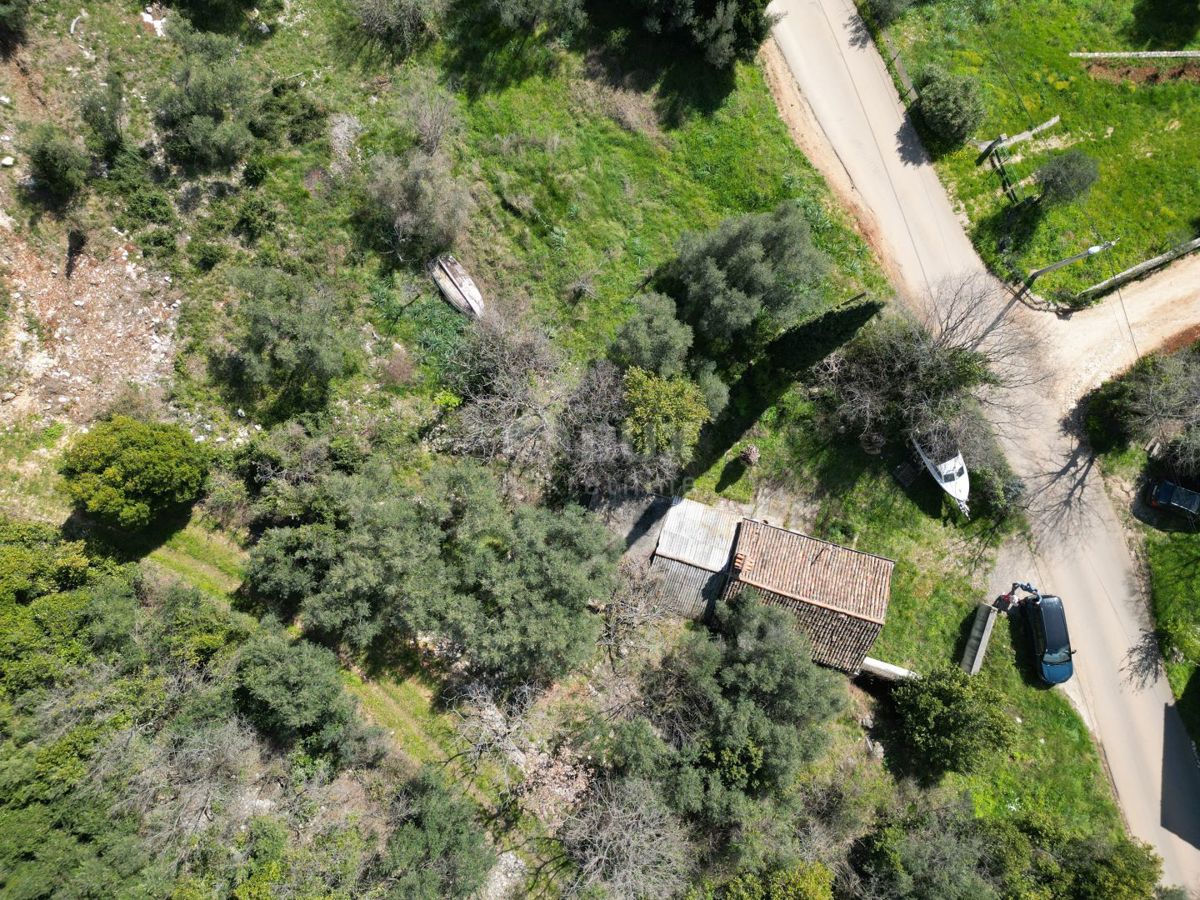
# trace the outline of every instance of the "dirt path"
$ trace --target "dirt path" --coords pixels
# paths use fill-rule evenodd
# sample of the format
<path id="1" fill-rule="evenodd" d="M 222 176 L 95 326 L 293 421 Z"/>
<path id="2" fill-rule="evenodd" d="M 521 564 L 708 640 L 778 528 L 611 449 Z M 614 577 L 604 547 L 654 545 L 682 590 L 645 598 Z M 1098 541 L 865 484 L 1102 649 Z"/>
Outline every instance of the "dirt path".
<path id="1" fill-rule="evenodd" d="M 1163 345 L 1200 322 L 1200 258 L 1190 258 L 1068 320 L 1011 301 L 1006 305 L 1030 337 L 1029 365 L 1045 378 L 1009 399 L 1010 411 L 996 420 L 1011 463 L 1032 489 L 1032 546 L 1006 545 L 993 578 L 993 588 L 1028 579 L 1067 598 L 1078 671 L 1067 692 L 1099 740 L 1119 802 L 1132 833 L 1152 844 L 1164 859 L 1164 881 L 1200 891 L 1200 769 L 1164 678 L 1134 671 L 1149 619 L 1137 567 L 1092 458 L 1062 425 L 1080 396 L 1108 376 L 1124 369 L 1141 353 Z M 886 68 L 850 0 L 775 0 L 771 8 L 782 15 L 764 59 L 782 113 L 798 142 L 852 212 L 903 296 L 913 302 L 942 280 L 984 271 L 905 113 Z"/>

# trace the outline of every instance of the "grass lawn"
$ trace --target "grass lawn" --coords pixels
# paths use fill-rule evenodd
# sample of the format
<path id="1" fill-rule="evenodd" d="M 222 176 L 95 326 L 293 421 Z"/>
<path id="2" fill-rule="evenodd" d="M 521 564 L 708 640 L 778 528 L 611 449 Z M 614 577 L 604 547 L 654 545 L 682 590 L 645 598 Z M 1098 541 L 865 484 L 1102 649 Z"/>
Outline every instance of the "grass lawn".
<path id="1" fill-rule="evenodd" d="M 821 537 L 896 560 L 887 622 L 870 655 L 921 672 L 946 662 L 957 664 L 978 602 L 985 599 L 986 578 L 999 537 L 990 522 L 980 519 L 964 523 L 930 480 L 920 476 L 909 489 L 902 489 L 890 473 L 903 457 L 891 451 L 878 458 L 866 455 L 856 444 L 826 442 L 812 417 L 813 408 L 801 384 L 787 392 L 761 416 L 754 428 L 698 477 L 694 494 L 699 500 L 722 496 L 743 500 L 757 489 L 777 488 L 799 497 L 812 523 L 791 522 Z M 1121 828 L 1120 817 L 1092 740 L 1083 723 L 1062 694 L 1040 687 L 1022 622 L 999 620 L 980 676 L 1002 693 L 1008 712 L 1018 721 L 1016 741 L 1009 754 L 984 761 L 976 773 L 946 776 L 941 787 L 951 794 L 969 789 L 980 814 L 1002 817 L 1019 812 L 1048 812 L 1080 825 L 1081 830 Z M 754 440 L 763 455 L 759 465 L 716 490 L 723 473 L 747 440 Z"/>
<path id="2" fill-rule="evenodd" d="M 1016 179 L 1027 179 L 1058 150 L 1071 145 L 1098 159 L 1101 177 L 1086 200 L 1018 220 L 1013 227 L 1006 223 L 1008 203 L 999 190 L 998 176 L 990 166 L 976 166 L 977 149 L 971 145 L 938 161 L 939 171 L 965 208 L 975 242 L 985 260 L 1000 272 L 1009 271 L 998 244 L 1011 232 L 1013 262 L 1022 273 L 1069 256 L 1103 240 L 1121 239 L 1114 249 L 1043 277 L 1037 290 L 1045 295 L 1075 292 L 1200 233 L 1200 143 L 1194 138 L 1200 126 L 1200 83 L 1164 78 L 1156 83 L 1093 68 L 1067 54 L 1076 51 L 1197 49 L 1200 18 L 1193 5 L 1119 0 L 998 0 L 985 4 L 996 11 L 987 21 L 976 21 L 957 0 L 917 4 L 889 31 L 913 77 L 928 65 L 937 64 L 977 80 L 985 98 L 987 117 L 976 138 L 989 141 L 1001 133 L 1016 134 L 1060 114 L 1059 126 L 1013 149 L 1012 173 Z"/>

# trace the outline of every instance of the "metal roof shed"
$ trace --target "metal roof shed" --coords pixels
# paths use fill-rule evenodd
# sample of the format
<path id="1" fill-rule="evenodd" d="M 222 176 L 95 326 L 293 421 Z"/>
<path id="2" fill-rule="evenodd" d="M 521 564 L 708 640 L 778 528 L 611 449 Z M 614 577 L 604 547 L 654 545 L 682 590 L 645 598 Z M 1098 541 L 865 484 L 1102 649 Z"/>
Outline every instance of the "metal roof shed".
<path id="1" fill-rule="evenodd" d="M 895 562 L 885 558 L 847 548 L 757 521 L 744 520 L 738 529 L 734 545 L 733 568 L 723 597 L 728 601 L 749 587 L 756 590 L 763 601 L 786 608 L 796 616 L 798 625 L 810 640 L 815 661 L 853 673 L 859 670 L 866 655 L 882 629 L 890 595 L 890 581 Z"/>
<path id="2" fill-rule="evenodd" d="M 721 592 L 740 515 L 682 498 L 675 498 L 670 509 L 665 516 L 651 565 L 651 572 L 659 580 L 658 595 L 680 614 L 695 619 L 702 619 L 710 613 Z"/>

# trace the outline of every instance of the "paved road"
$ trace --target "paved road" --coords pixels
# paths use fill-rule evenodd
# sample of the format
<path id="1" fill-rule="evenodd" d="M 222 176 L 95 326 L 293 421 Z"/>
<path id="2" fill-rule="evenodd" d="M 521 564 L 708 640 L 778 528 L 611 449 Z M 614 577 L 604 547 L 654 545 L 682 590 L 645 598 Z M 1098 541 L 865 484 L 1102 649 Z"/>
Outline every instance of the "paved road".
<path id="1" fill-rule="evenodd" d="M 1014 302 L 1011 311 L 1041 348 L 1030 363 L 1043 368 L 1047 380 L 1015 397 L 1019 415 L 1002 424 L 1003 438 L 1013 466 L 1033 486 L 1033 548 L 1010 546 L 1003 549 L 993 586 L 1027 578 L 1067 597 L 1078 673 L 1068 692 L 1100 741 L 1130 831 L 1153 845 L 1164 859 L 1164 882 L 1200 890 L 1200 768 L 1153 653 L 1146 671 L 1143 639 L 1148 625 L 1144 594 L 1116 511 L 1091 460 L 1059 424 L 1081 394 L 1134 360 L 1134 342 L 1143 353 L 1200 321 L 1200 260 L 1193 259 L 1124 292 L 1125 311 L 1117 299 L 1065 321 Z M 767 61 L 783 112 L 802 146 L 851 208 L 902 292 L 913 299 L 924 295 L 940 280 L 984 270 L 910 124 L 880 57 L 849 0 L 776 0 L 771 8 L 782 14 Z M 786 85 L 779 71 L 785 64 L 795 82 Z"/>

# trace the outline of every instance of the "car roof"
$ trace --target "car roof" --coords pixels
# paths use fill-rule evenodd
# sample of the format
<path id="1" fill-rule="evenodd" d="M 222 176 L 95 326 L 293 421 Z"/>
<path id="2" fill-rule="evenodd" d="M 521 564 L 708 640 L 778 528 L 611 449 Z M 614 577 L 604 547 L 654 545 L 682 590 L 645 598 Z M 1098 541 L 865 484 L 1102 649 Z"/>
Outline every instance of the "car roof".
<path id="1" fill-rule="evenodd" d="M 1063 602 L 1059 597 L 1051 595 L 1042 597 L 1038 604 L 1046 636 L 1046 641 L 1048 649 L 1059 649 L 1069 647 L 1069 639 Z"/>

